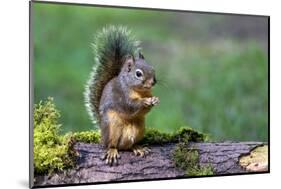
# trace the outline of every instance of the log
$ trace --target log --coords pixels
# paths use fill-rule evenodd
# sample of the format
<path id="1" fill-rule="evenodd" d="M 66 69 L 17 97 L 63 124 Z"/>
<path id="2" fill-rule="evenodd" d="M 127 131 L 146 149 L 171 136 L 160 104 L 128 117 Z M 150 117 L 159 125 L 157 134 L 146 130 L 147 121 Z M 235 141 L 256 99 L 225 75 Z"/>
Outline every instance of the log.
<path id="1" fill-rule="evenodd" d="M 176 167 L 172 159 L 172 154 L 176 146 L 176 143 L 169 144 L 149 146 L 151 153 L 144 158 L 134 156 L 132 152 L 128 151 L 120 151 L 121 158 L 118 165 L 119 166 L 107 166 L 101 158 L 105 151 L 101 145 L 97 144 L 76 143 L 75 148 L 79 154 L 76 167 L 66 171 L 49 175 L 39 175 L 35 176 L 35 186 L 71 184 L 112 182 L 139 180 L 144 180 L 170 178 L 179 178 L 186 177 L 185 171 Z M 252 162 L 248 163 L 244 161 L 241 166 L 241 157 L 251 156 L 252 158 L 251 152 L 258 147 L 262 146 L 266 146 L 266 144 L 262 142 L 233 142 L 211 143 L 200 143 L 189 143 L 185 148 L 197 149 L 199 153 L 199 166 L 211 165 L 216 175 L 222 175 L 236 173 L 245 173 L 253 171 L 268 171 L 267 160 L 262 163 L 263 169 L 259 170 L 246 168 L 250 165 L 258 168 L 259 163 Z M 266 153 L 265 157 L 268 157 Z"/>

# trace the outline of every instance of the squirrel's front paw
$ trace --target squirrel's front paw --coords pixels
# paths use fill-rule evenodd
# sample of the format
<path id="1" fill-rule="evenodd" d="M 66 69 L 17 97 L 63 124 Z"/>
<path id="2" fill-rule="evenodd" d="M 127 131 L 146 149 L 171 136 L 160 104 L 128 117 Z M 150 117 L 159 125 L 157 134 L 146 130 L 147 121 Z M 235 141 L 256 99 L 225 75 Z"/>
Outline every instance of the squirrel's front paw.
<path id="1" fill-rule="evenodd" d="M 152 105 L 156 105 L 160 103 L 160 102 L 159 98 L 154 96 L 155 97 L 151 97 L 151 101 Z"/>
<path id="2" fill-rule="evenodd" d="M 118 165 L 118 159 L 120 159 L 120 156 L 117 149 L 115 148 L 110 148 L 103 157 L 102 159 L 105 160 L 105 163 L 111 166 L 114 165 Z"/>
<path id="3" fill-rule="evenodd" d="M 160 101 L 158 97 L 152 96 L 154 97 L 146 98 L 144 100 L 144 105 L 147 107 L 153 106 L 159 104 Z"/>
<path id="4" fill-rule="evenodd" d="M 148 154 L 150 154 L 148 153 L 152 151 L 150 149 L 146 147 L 134 146 L 133 148 L 133 152 L 135 156 L 141 155 L 140 156 L 140 157 L 144 157 Z"/>

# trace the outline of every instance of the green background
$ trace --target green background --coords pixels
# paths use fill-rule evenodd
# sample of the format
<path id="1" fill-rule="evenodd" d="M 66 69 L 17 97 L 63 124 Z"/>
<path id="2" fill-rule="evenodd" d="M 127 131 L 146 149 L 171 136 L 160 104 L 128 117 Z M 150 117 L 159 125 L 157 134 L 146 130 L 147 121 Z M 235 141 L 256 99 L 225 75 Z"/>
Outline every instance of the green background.
<path id="1" fill-rule="evenodd" d="M 266 17 L 261 17 L 197 13 L 114 8 L 68 5 L 33 3 L 34 17 L 33 23 L 34 59 L 33 65 L 34 83 L 34 102 L 37 103 L 41 100 L 45 100 L 48 96 L 52 96 L 61 114 L 62 132 L 81 131 L 94 129 L 84 105 L 84 88 L 94 62 L 94 56 L 91 46 L 95 33 L 103 27 L 110 24 L 127 26 L 142 43 L 143 51 L 147 61 L 155 67 L 158 81 L 153 93 L 160 98 L 161 103 L 150 112 L 147 117 L 147 126 L 157 128 L 163 131 L 171 132 L 182 126 L 188 126 L 203 132 L 208 133 L 213 140 L 252 140 L 267 141 L 268 131 L 268 38 L 267 27 L 268 21 Z"/>

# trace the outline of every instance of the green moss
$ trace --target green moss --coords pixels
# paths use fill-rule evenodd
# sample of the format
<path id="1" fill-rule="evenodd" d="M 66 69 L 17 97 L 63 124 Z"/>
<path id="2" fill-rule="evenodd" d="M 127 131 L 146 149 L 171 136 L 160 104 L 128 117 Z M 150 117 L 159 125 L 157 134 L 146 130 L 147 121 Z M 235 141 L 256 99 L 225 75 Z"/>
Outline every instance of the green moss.
<path id="1" fill-rule="evenodd" d="M 141 143 L 150 145 L 157 144 L 173 143 L 182 142 L 187 142 L 191 141 L 196 142 L 204 141 L 207 139 L 207 135 L 199 132 L 187 127 L 182 127 L 177 131 L 173 133 L 165 133 L 153 128 L 147 128 L 143 139 Z"/>
<path id="2" fill-rule="evenodd" d="M 186 127 L 184 127 L 175 132 L 171 134 L 169 133 L 161 132 L 157 129 L 151 128 L 146 129 L 144 137 L 142 141 L 141 142 L 142 144 L 153 145 L 157 144 L 174 143 L 186 141 L 192 141 L 196 142 L 205 141 L 206 139 L 206 135 L 199 132 L 195 131 L 190 128 Z M 73 138 L 78 142 L 93 143 L 99 143 L 101 136 L 99 131 L 92 130 L 94 131 L 89 131 L 77 132 L 72 134 Z"/>
<path id="3" fill-rule="evenodd" d="M 156 129 L 152 128 L 148 128 L 145 133 L 144 137 L 141 143 L 151 145 L 157 144 L 174 143 L 178 143 L 175 150 L 173 154 L 173 159 L 176 166 L 184 170 L 185 170 L 187 176 L 194 176 L 213 175 L 213 168 L 209 165 L 203 166 L 199 166 L 198 162 L 199 160 L 199 154 L 197 150 L 193 149 L 189 149 L 185 146 L 190 142 L 203 142 L 207 140 L 207 135 L 194 130 L 188 127 L 182 127 L 177 131 L 173 133 L 163 133 Z"/>
<path id="4" fill-rule="evenodd" d="M 149 145 L 158 144 L 162 144 L 172 142 L 174 142 L 173 139 L 172 135 L 167 133 L 160 132 L 159 130 L 152 128 L 147 128 L 145 132 L 144 138 L 142 139 L 141 143 L 144 144 L 151 144 Z"/>
<path id="5" fill-rule="evenodd" d="M 82 131 L 84 132 L 79 132 L 73 133 L 73 138 L 76 139 L 74 140 L 78 142 L 93 143 L 99 143 L 101 137 L 100 132 L 96 131 Z"/>
<path id="6" fill-rule="evenodd" d="M 205 134 L 195 131 L 190 128 L 186 127 L 184 127 L 175 132 L 171 134 L 169 133 L 161 132 L 157 129 L 151 128 L 146 129 L 146 131 L 143 139 L 140 143 L 150 145 L 161 144 L 169 143 L 186 142 L 191 141 L 196 142 L 205 141 L 207 136 Z M 99 143 L 100 141 L 101 136 L 99 131 L 91 130 L 93 131 L 88 131 L 76 132 L 72 134 L 73 138 L 78 142 L 93 143 Z"/>
<path id="7" fill-rule="evenodd" d="M 173 134 L 173 136 L 177 142 L 190 142 L 188 141 L 197 142 L 201 142 L 206 141 L 208 136 L 205 134 L 198 131 L 193 130 L 192 128 L 187 127 L 183 127 L 181 128 Z"/>
<path id="8" fill-rule="evenodd" d="M 213 175 L 213 169 L 210 165 L 202 166 L 199 165 L 199 154 L 197 150 L 195 149 L 191 149 L 186 147 L 187 143 L 183 142 L 178 144 L 177 144 L 176 148 L 173 154 L 173 160 L 176 166 L 184 170 L 185 170 L 185 174 L 188 176 L 200 176 Z"/>
<path id="9" fill-rule="evenodd" d="M 50 173 L 57 170 L 61 170 L 65 168 L 70 167 L 74 165 L 74 161 L 75 153 L 73 150 L 73 139 L 70 135 L 60 136 L 59 134 L 60 124 L 58 124 L 58 119 L 60 115 L 53 102 L 53 98 L 48 98 L 48 100 L 44 102 L 40 101 L 40 103 L 35 105 L 34 110 L 34 168 L 36 174 L 46 173 Z"/>
<path id="10" fill-rule="evenodd" d="M 186 127 L 184 127 L 175 132 L 171 134 L 170 133 L 160 132 L 159 130 L 152 128 L 147 128 L 143 139 L 140 143 L 150 145 L 161 144 L 169 143 L 186 142 L 191 141 L 196 142 L 205 141 L 206 139 L 206 135 L 199 132 L 195 131 L 190 128 Z M 93 143 L 99 143 L 101 136 L 99 131 L 91 130 L 93 131 L 90 131 L 76 132 L 72 134 L 73 138 L 78 142 Z"/>
<path id="11" fill-rule="evenodd" d="M 199 176 L 207 176 L 214 175 L 214 172 L 213 167 L 209 164 L 204 166 L 199 167 L 199 169 L 196 169 L 195 172 L 188 173 L 190 174 L 188 175 Z"/>

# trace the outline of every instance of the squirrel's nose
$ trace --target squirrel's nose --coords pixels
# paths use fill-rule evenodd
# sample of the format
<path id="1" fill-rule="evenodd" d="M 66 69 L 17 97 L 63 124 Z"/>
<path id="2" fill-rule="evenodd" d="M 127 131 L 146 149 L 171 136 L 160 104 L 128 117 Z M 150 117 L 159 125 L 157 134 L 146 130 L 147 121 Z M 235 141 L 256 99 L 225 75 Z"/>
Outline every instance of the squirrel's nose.
<path id="1" fill-rule="evenodd" d="M 153 85 L 152 83 L 153 87 L 157 82 L 155 75 L 153 78 Z"/>

